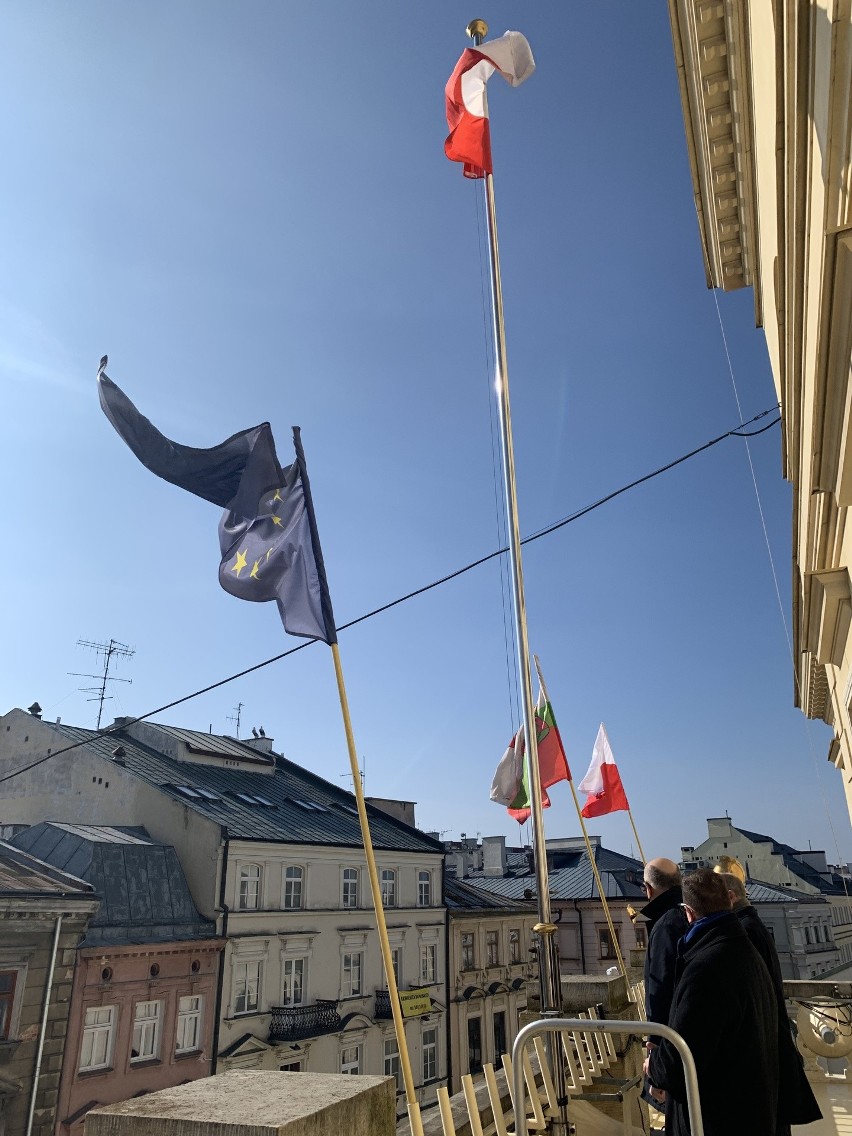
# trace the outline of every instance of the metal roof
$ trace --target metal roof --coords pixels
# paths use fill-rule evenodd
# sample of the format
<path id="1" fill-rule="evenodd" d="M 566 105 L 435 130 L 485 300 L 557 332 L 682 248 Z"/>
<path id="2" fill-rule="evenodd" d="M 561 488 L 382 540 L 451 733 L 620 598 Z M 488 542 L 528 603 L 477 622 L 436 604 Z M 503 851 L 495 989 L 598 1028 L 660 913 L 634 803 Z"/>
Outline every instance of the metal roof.
<path id="1" fill-rule="evenodd" d="M 446 907 L 451 911 L 490 910 L 522 914 L 526 913 L 535 914 L 535 904 L 518 902 L 501 895 L 493 894 L 466 881 L 462 881 L 448 875 L 444 882 L 444 899 Z"/>
<path id="2" fill-rule="evenodd" d="M 781 886 L 760 881 L 750 879 L 745 883 L 746 896 L 752 904 L 763 903 L 828 903 L 822 896 L 805 893 Z"/>
<path id="3" fill-rule="evenodd" d="M 555 900 L 598 899 L 598 890 L 587 852 L 583 850 L 559 853 L 562 865 L 549 872 L 550 897 Z M 607 898 L 642 899 L 646 897 L 641 885 L 643 865 L 640 861 L 597 845 L 594 849 L 597 866 Z M 526 890 L 533 898 L 538 894 L 535 873 L 528 872 L 523 875 L 500 877 L 487 877 L 478 872 L 467 881 L 476 887 L 513 899 L 523 899 Z"/>
<path id="4" fill-rule="evenodd" d="M 132 829 L 125 835 L 118 829 L 42 822 L 17 834 L 12 841 L 14 846 L 61 870 L 72 872 L 90 885 L 101 899 L 100 907 L 91 919 L 83 947 L 215 938 L 215 924 L 202 918 L 196 909 L 174 848 L 148 840 L 144 830 Z"/>
<path id="5" fill-rule="evenodd" d="M 46 898 L 65 897 L 85 899 L 93 899 L 93 888 L 86 882 L 67 873 L 57 870 L 52 866 L 6 842 L 0 840 L 0 897 L 42 896 Z"/>
<path id="6" fill-rule="evenodd" d="M 120 744 L 122 768 L 161 790 L 168 796 L 218 824 L 226 826 L 232 839 L 350 847 L 363 846 L 354 795 L 280 756 L 257 754 L 248 746 L 229 738 L 218 740 L 239 748 L 239 757 L 260 757 L 275 764 L 265 773 L 167 757 L 151 745 L 137 740 L 124 727 L 107 735 L 64 724 L 45 723 L 68 740 L 87 743 L 87 748 L 106 760 L 114 763 L 113 752 Z M 442 844 L 375 807 L 367 805 L 372 841 L 376 849 L 430 853 L 443 852 Z M 215 736 L 148 723 L 148 727 L 175 736 L 181 733 L 211 742 Z"/>

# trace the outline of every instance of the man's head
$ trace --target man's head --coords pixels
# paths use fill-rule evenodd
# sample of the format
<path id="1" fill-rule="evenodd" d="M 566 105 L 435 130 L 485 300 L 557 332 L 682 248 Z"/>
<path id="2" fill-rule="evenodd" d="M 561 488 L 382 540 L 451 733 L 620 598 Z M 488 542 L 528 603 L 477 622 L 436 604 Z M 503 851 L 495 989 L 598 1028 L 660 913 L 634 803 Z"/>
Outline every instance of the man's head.
<path id="1" fill-rule="evenodd" d="M 748 905 L 748 899 L 743 881 L 737 876 L 732 873 L 723 872 L 718 874 L 725 884 L 731 903 L 733 907 Z"/>
<path id="2" fill-rule="evenodd" d="M 725 880 L 722 875 L 709 869 L 701 869 L 684 877 L 682 886 L 683 890 L 683 905 L 690 923 L 709 915 L 731 910 L 731 902 Z"/>
<path id="3" fill-rule="evenodd" d="M 657 858 L 648 862 L 644 867 L 643 884 L 648 898 L 652 899 L 670 889 L 681 884 L 681 875 L 676 863 L 670 859 L 662 858 Z"/>

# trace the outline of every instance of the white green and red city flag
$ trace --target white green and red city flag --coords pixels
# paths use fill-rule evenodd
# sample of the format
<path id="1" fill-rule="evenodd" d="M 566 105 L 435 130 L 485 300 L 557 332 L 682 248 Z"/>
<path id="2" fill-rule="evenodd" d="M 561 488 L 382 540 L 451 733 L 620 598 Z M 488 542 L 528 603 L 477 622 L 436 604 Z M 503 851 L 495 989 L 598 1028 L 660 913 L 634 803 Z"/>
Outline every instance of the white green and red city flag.
<path id="1" fill-rule="evenodd" d="M 520 823 L 524 823 L 530 816 L 531 795 L 525 757 L 525 728 L 521 726 L 498 764 L 491 787 L 490 799 L 507 807 L 509 814 Z M 535 711 L 539 765 L 542 792 L 541 799 L 542 807 L 550 807 L 550 800 L 546 789 L 559 781 L 571 779 L 569 767 L 551 706 L 541 689 Z"/>

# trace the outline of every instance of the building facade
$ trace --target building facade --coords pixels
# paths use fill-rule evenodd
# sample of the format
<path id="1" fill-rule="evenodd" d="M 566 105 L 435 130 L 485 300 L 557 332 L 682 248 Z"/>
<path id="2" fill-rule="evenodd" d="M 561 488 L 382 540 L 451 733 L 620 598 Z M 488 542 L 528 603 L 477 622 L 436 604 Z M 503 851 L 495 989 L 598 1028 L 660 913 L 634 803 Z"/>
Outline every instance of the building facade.
<path id="1" fill-rule="evenodd" d="M 90 885 L 33 858 L 0 841 L 0 1132 L 7 1136 L 54 1136 L 61 1068 L 66 1045 L 76 948 L 100 902 Z"/>
<path id="2" fill-rule="evenodd" d="M 799 851 L 771 837 L 738 827 L 727 817 L 707 819 L 708 838 L 697 846 L 681 848 L 683 870 L 717 865 L 723 857 L 734 857 L 745 869 L 747 894 L 774 935 L 784 977 L 791 979 L 810 979 L 836 968 L 852 946 L 848 885 L 829 870 L 824 851 Z"/>
<path id="3" fill-rule="evenodd" d="M 527 1009 L 527 983 L 538 982 L 538 969 L 534 954 L 532 929 L 538 920 L 533 904 L 512 901 L 492 894 L 448 875 L 445 880 L 444 896 L 448 914 L 448 934 L 450 1093 L 460 1092 L 462 1075 L 480 1075 L 484 1063 L 489 1062 L 499 1069 L 501 1055 L 510 1051 L 520 1025 L 520 1014 Z"/>
<path id="4" fill-rule="evenodd" d="M 14 836 L 11 843 L 55 867 L 73 872 L 92 886 L 102 901 L 77 952 L 57 1110 L 56 1136 L 81 1136 L 89 1109 L 127 1099 L 211 1074 L 219 957 L 225 942 L 215 937 L 215 923 L 202 918 L 195 907 L 173 848 L 153 842 L 145 830 L 52 823 L 33 825 Z"/>
<path id="5" fill-rule="evenodd" d="M 848 85 L 852 60 L 852 13 L 846 0 L 802 0 L 799 4 L 711 0 L 668 0 L 690 163 L 708 286 L 725 290 L 753 288 L 756 323 L 763 328 L 783 420 L 783 474 L 793 484 L 793 651 L 795 703 L 810 717 L 824 720 L 835 732 L 828 756 L 839 771 L 852 817 L 852 596 L 849 569 L 852 558 L 852 527 L 845 522 L 852 499 L 852 381 L 852 104 Z"/>
<path id="6" fill-rule="evenodd" d="M 216 1067 L 387 1074 L 401 1077 L 354 796 L 274 753 L 269 737 L 244 741 L 159 725 L 121 722 L 109 738 L 62 724 L 48 724 L 18 709 L 0 718 L 0 766 L 5 772 L 74 743 L 73 760 L 58 758 L 4 782 L 0 799 L 0 824 L 35 824 L 46 815 L 71 823 L 143 826 L 153 840 L 174 846 L 200 915 L 215 922 L 217 935 L 225 939 L 215 1051 Z M 379 806 L 368 806 L 394 961 L 401 987 L 423 992 L 411 1001 L 407 1040 L 420 1100 L 429 1104 L 446 1078 L 446 946 L 442 883 L 443 846 Z"/>

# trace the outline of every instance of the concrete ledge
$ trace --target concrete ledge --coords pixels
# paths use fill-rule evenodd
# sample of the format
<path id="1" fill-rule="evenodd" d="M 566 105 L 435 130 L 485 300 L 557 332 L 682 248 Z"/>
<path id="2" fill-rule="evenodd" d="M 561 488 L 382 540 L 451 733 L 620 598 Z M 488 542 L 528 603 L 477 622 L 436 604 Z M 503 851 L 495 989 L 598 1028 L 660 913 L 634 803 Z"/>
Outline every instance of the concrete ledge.
<path id="1" fill-rule="evenodd" d="M 395 1125 L 395 1081 L 388 1077 L 235 1070 L 92 1111 L 86 1116 L 85 1136 L 286 1136 L 393 1136 Z"/>

